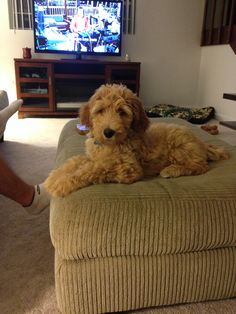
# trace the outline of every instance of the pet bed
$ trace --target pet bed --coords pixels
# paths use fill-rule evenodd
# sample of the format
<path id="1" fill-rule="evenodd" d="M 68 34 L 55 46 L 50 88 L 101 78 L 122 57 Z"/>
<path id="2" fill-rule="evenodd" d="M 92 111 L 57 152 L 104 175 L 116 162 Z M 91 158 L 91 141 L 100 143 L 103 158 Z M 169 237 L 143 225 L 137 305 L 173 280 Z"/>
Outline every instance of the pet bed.
<path id="1" fill-rule="evenodd" d="M 158 104 L 160 105 L 155 105 L 148 109 L 146 109 L 146 112 L 149 117 L 165 117 L 180 118 L 188 121 L 194 124 L 202 124 L 207 122 L 214 117 L 215 111 L 213 107 L 194 108 L 182 107 L 174 105 L 168 104 Z"/>
<path id="2" fill-rule="evenodd" d="M 180 303 L 222 299 L 236 296 L 236 160 L 236 149 L 203 131 L 181 119 L 153 119 L 155 123 L 166 121 L 189 125 L 197 135 L 209 143 L 223 145 L 231 156 L 229 160 L 210 163 L 210 170 L 203 175 L 168 179 L 157 177 L 137 182 L 129 185 L 121 184 L 100 184 L 87 187 L 73 193 L 64 198 L 53 198 L 50 207 L 50 228 L 51 238 L 55 251 L 55 275 L 57 302 L 62 313 L 70 314 L 85 313 L 90 314 L 123 311 Z M 83 153 L 85 137 L 78 134 L 76 127 L 77 120 L 72 120 L 65 125 L 59 140 L 56 162 L 56 167 L 75 154 Z"/>

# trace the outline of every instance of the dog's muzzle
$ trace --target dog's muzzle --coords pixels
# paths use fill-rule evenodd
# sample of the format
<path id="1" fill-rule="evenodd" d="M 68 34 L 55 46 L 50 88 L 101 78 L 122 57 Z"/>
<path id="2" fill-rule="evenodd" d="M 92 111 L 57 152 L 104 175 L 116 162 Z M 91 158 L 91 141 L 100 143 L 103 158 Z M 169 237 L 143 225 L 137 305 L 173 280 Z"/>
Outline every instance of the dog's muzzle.
<path id="1" fill-rule="evenodd" d="M 111 138 L 115 133 L 115 131 L 109 128 L 106 128 L 106 130 L 105 128 L 103 132 L 106 138 Z"/>

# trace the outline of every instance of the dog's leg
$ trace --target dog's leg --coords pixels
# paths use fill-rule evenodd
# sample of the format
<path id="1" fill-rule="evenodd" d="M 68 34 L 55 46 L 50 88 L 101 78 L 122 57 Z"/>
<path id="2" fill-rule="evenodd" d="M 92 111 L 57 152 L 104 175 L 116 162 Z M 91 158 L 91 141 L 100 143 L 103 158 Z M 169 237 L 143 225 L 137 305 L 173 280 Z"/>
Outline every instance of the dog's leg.
<path id="1" fill-rule="evenodd" d="M 229 158 L 229 154 L 225 151 L 223 147 L 219 147 L 214 145 L 208 144 L 206 144 L 207 150 L 207 154 L 208 160 L 210 160 L 215 161 L 223 159 L 224 160 Z"/>
<path id="2" fill-rule="evenodd" d="M 199 139 L 194 136 L 191 132 L 186 132 L 186 129 L 179 129 L 169 141 L 169 145 L 168 158 L 169 164 L 161 170 L 160 175 L 166 178 L 184 176 L 198 175 L 206 173 L 209 169 L 208 162 L 208 158 L 207 145 Z"/>
<path id="3" fill-rule="evenodd" d="M 172 164 L 162 170 L 161 169 L 160 176 L 161 176 L 165 178 L 171 178 L 182 176 L 198 175 L 207 172 L 209 168 L 207 163 L 206 161 L 202 161 L 202 162 L 198 164 L 190 163 L 184 165 L 176 164 Z"/>
<path id="4" fill-rule="evenodd" d="M 77 188 L 75 188 L 76 182 L 76 174 L 78 170 L 82 168 L 88 164 L 92 162 L 90 160 L 87 156 L 83 155 L 77 155 L 67 160 L 63 165 L 56 169 L 51 172 L 46 180 L 45 179 L 44 185 L 47 191 L 53 196 L 64 196 L 70 193 L 74 190 Z"/>
<path id="5" fill-rule="evenodd" d="M 141 167 L 136 162 L 130 163 L 118 164 L 112 163 L 109 165 L 103 162 L 94 161 L 85 156 L 75 156 L 67 161 L 64 165 L 57 169 L 51 172 L 51 173 L 44 183 L 45 187 L 49 193 L 53 196 L 58 197 L 63 197 L 79 189 L 87 186 L 92 184 L 107 183 L 111 182 L 118 183 L 132 183 L 138 180 L 143 176 L 143 172 Z"/>

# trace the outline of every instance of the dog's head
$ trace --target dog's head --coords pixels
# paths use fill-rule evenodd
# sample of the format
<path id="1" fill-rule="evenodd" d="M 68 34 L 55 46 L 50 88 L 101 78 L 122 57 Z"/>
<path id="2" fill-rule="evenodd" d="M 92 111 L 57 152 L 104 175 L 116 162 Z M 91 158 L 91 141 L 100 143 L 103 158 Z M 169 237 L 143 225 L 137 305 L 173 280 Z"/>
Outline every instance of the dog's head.
<path id="1" fill-rule="evenodd" d="M 80 117 L 81 123 L 89 127 L 92 135 L 98 142 L 105 144 L 119 143 L 123 142 L 131 131 L 138 133 L 144 133 L 149 124 L 149 120 L 146 115 L 141 101 L 133 92 L 123 85 L 113 84 L 102 85 L 102 86 L 96 90 L 95 94 L 91 97 L 89 101 L 80 111 Z"/>

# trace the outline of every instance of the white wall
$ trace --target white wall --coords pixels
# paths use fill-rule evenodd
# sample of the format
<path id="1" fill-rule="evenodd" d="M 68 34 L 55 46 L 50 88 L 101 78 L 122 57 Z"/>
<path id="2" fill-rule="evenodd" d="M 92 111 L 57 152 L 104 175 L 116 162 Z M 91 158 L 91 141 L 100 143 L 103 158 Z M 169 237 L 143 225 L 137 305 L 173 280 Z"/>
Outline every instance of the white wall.
<path id="1" fill-rule="evenodd" d="M 162 103 L 171 103 L 179 105 L 194 105 L 195 103 L 199 71 L 201 49 L 200 46 L 200 38 L 204 7 L 204 1 L 200 0 L 137 0 L 137 15 L 136 32 L 135 36 L 127 36 L 124 41 L 124 48 L 129 55 L 131 55 L 131 60 L 142 61 L 141 90 L 141 95 L 147 105 Z"/>
<path id="2" fill-rule="evenodd" d="M 0 12 L 0 22 L 1 20 L 0 34 L 0 89 L 4 89 L 8 92 L 10 100 L 14 98 L 16 93 L 15 90 L 15 78 L 13 58 L 22 57 L 22 47 L 31 46 L 33 45 L 32 31 L 19 31 L 13 32 L 15 31 L 9 29 L 8 11 L 7 0 L 1 1 Z"/>
<path id="3" fill-rule="evenodd" d="M 233 51 L 229 45 L 219 45 L 215 46 L 202 47 L 199 83 L 197 102 L 203 105 L 211 105 L 216 109 L 216 113 L 217 117 L 221 120 L 236 120 L 236 102 L 234 101 L 223 99 L 223 93 L 236 93 L 236 56 Z"/>

